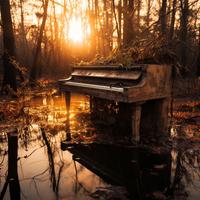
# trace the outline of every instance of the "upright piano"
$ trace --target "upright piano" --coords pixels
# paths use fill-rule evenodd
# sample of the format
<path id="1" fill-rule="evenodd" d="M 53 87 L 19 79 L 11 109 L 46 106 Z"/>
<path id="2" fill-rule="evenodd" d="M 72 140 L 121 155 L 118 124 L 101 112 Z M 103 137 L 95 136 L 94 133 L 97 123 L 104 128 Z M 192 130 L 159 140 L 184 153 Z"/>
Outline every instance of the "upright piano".
<path id="1" fill-rule="evenodd" d="M 80 66 L 74 67 L 72 72 L 69 78 L 60 80 L 58 81 L 60 90 L 66 93 L 67 99 L 70 103 L 70 93 L 78 93 L 88 95 L 94 97 L 116 101 L 125 105 L 131 110 L 132 132 L 132 141 L 138 142 L 140 139 L 140 133 L 141 129 L 148 132 L 151 128 L 155 132 L 162 133 L 166 132 L 168 124 L 168 115 L 169 101 L 171 93 L 171 66 L 165 65 L 143 64 L 126 67 L 110 65 L 111 66 Z"/>

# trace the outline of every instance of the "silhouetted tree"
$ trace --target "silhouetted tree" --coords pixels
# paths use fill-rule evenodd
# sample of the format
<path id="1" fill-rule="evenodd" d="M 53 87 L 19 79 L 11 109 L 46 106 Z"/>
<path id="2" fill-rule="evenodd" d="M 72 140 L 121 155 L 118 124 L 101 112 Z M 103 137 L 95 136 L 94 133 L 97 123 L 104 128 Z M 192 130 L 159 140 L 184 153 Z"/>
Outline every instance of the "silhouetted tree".
<path id="1" fill-rule="evenodd" d="M 187 63 L 187 42 L 188 30 L 188 26 L 189 10 L 189 4 L 188 0 L 180 0 L 181 6 L 181 10 L 180 27 L 180 33 L 181 49 L 181 64 L 185 67 Z"/>
<path id="2" fill-rule="evenodd" d="M 13 30 L 12 23 L 10 8 L 10 1 L 8 0 L 0 0 L 1 17 L 2 21 L 3 39 L 4 50 L 3 51 L 3 56 L 4 74 L 3 79 L 2 92 L 8 92 L 7 87 L 8 86 L 14 90 L 15 91 L 17 91 L 16 76 L 16 69 L 12 61 L 16 57 L 15 48 L 15 42 Z"/>
<path id="3" fill-rule="evenodd" d="M 133 20 L 134 14 L 134 0 L 124 0 L 123 3 L 123 15 L 124 21 L 123 25 L 124 23 L 123 30 L 123 45 L 126 46 L 131 46 L 132 41 L 133 43 L 134 37 L 134 18 Z"/>
<path id="4" fill-rule="evenodd" d="M 147 1 L 147 5 L 146 18 L 146 26 L 149 27 L 150 23 L 150 16 L 151 4 L 151 0 L 149 0 Z"/>
<path id="5" fill-rule="evenodd" d="M 160 17 L 159 15 L 160 19 L 161 33 L 163 35 L 165 35 L 167 30 L 166 31 L 167 25 L 167 12 L 166 14 L 167 10 L 167 0 L 162 0 L 162 5 L 160 11 Z"/>
<path id="6" fill-rule="evenodd" d="M 118 46 L 121 47 L 122 43 L 122 0 L 119 0 L 118 5 L 118 23 L 119 27 L 118 40 Z"/>
<path id="7" fill-rule="evenodd" d="M 171 18 L 170 29 L 169 38 L 172 39 L 174 34 L 174 28 L 175 22 L 176 8 L 177 0 L 173 0 L 172 9 Z"/>
<path id="8" fill-rule="evenodd" d="M 36 46 L 35 53 L 33 58 L 33 62 L 30 73 L 30 82 L 34 82 L 36 79 L 40 71 L 41 70 L 38 62 L 40 54 L 41 54 L 41 46 L 43 38 L 44 31 L 47 17 L 47 13 L 49 0 L 45 0 L 43 7 L 44 11 L 43 14 L 43 18 L 42 23 L 41 25 L 39 34 Z"/>
<path id="9" fill-rule="evenodd" d="M 196 66 L 197 64 L 197 76 L 200 76 L 200 26 L 199 28 L 199 36 L 198 47 L 198 51 L 197 62 Z"/>

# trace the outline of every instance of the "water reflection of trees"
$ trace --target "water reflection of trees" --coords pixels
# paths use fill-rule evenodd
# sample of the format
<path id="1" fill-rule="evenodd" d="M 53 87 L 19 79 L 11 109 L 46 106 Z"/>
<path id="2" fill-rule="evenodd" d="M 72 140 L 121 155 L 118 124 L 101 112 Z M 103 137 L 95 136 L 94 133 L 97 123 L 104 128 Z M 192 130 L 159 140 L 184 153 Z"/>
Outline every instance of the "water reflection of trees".
<path id="1" fill-rule="evenodd" d="M 85 186 L 84 188 L 84 185 L 80 182 L 78 177 L 80 172 L 83 171 L 84 167 L 83 169 L 83 166 L 79 167 L 79 170 L 77 167 L 76 162 L 74 157 L 73 156 L 73 160 L 75 172 L 75 181 L 74 188 L 74 192 L 76 195 L 79 191 L 80 193 L 80 190 L 84 190 L 82 191 L 88 195 L 89 193 L 90 195 L 90 191 L 87 190 Z"/>
<path id="2" fill-rule="evenodd" d="M 172 179 L 169 191 L 169 195 L 176 197 L 177 193 L 182 195 L 182 196 L 186 198 L 189 194 L 189 190 L 188 187 L 192 187 L 195 191 L 196 190 L 200 191 L 200 187 L 199 183 L 200 179 L 200 155 L 199 144 L 190 144 L 186 141 L 185 140 L 185 144 L 181 144 L 181 147 L 177 148 L 177 147 L 173 150 L 172 151 L 172 161 L 173 161 L 172 165 L 173 179 Z"/>
<path id="3" fill-rule="evenodd" d="M 24 158 L 25 159 L 29 158 L 32 155 L 39 149 L 42 148 L 46 148 L 47 152 L 48 162 L 48 167 L 41 171 L 38 170 L 37 174 L 29 178 L 25 178 L 20 180 L 23 181 L 30 180 L 30 186 L 32 183 L 34 187 L 37 195 L 38 196 L 36 197 L 41 199 L 41 195 L 39 191 L 39 183 L 48 180 L 50 180 L 52 190 L 55 194 L 56 198 L 59 198 L 59 195 L 60 181 L 63 170 L 69 167 L 70 163 L 64 163 L 62 155 L 60 153 L 60 149 L 58 144 L 55 138 L 53 138 L 57 136 L 51 134 L 43 128 L 42 127 L 38 133 L 39 134 L 41 134 L 42 138 L 41 143 L 42 143 L 40 147 L 36 148 L 30 153 L 24 157 L 20 157 L 20 159 Z"/>
<path id="4" fill-rule="evenodd" d="M 53 152 L 49 141 L 46 135 L 44 128 L 41 129 L 42 136 L 47 148 L 47 151 L 49 163 L 50 178 L 52 185 L 53 191 L 55 192 L 56 196 L 58 196 L 59 188 L 59 184 L 61 176 L 62 170 L 64 166 L 64 163 L 61 159 L 61 165 L 59 167 L 57 179 L 56 178 L 55 166 L 54 157 L 54 152 Z"/>
<path id="5" fill-rule="evenodd" d="M 24 109 L 24 115 L 20 115 L 18 132 L 19 140 L 20 147 L 26 151 L 32 149 L 32 145 L 36 146 L 31 152 L 24 156 L 18 157 L 18 161 L 19 159 L 23 166 L 23 162 L 22 159 L 32 159 L 28 157 L 30 157 L 41 148 L 47 147 L 47 152 L 49 163 L 49 167 L 40 172 L 39 169 L 37 174 L 29 178 L 26 178 L 19 180 L 22 181 L 30 180 L 30 186 L 32 182 L 39 199 L 40 197 L 38 183 L 40 181 L 44 181 L 43 175 L 45 175 L 49 170 L 50 174 L 50 182 L 51 180 L 53 190 L 57 196 L 59 192 L 59 184 L 63 168 L 68 166 L 62 161 L 62 157 L 59 153 L 60 162 L 54 162 L 55 154 L 57 157 L 56 151 L 57 153 L 60 151 L 58 143 L 54 141 L 56 140 L 50 141 L 59 134 L 60 129 L 61 129 L 65 126 L 55 119 L 61 117 L 63 120 L 63 115 L 59 116 L 53 114 L 60 112 L 63 113 L 63 105 L 55 106 L 53 104 L 49 106 L 47 105 L 41 107 L 41 104 L 37 105 L 33 105 L 31 106 L 27 105 Z M 10 184 L 9 180 L 10 174 L 8 173 L 6 181 L 4 186 L 2 190 L 1 196 L 4 196 L 7 190 L 7 186 Z M 1 153 L 0 165 L 3 165 L 5 163 L 4 161 L 7 156 L 7 150 L 3 151 L 0 147 Z M 44 124 L 49 128 L 47 129 L 52 133 L 47 135 L 44 131 L 40 131 L 40 124 Z M 5 148 L 2 149 L 7 149 L 7 141 L 9 145 L 10 140 L 8 135 L 8 141 L 4 140 L 0 145 L 2 146 L 4 143 Z M 10 149 L 15 149 L 15 145 L 11 148 L 8 144 L 8 160 L 9 158 L 9 153 Z M 6 166 L 3 166 L 5 170 L 6 170 Z M 17 195 L 14 199 L 18 199 Z M 8 165 L 8 171 L 10 170 Z M 61 133 L 60 138 L 62 138 Z M 28 165 L 24 167 L 29 167 Z M 17 170 L 17 164 L 16 167 Z"/>

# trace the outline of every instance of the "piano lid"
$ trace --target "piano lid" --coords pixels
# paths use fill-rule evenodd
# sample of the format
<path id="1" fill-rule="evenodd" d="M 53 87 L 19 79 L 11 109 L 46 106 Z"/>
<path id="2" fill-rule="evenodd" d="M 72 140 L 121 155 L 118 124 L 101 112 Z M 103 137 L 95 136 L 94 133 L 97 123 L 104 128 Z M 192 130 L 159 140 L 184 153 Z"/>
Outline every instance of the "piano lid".
<path id="1" fill-rule="evenodd" d="M 140 79 L 143 73 L 143 67 L 138 66 L 130 67 L 112 66 L 82 66 L 80 67 L 75 67 L 73 68 L 72 77 L 82 77 L 89 78 L 93 77 L 94 78 L 113 79 L 135 80 L 136 80 Z"/>

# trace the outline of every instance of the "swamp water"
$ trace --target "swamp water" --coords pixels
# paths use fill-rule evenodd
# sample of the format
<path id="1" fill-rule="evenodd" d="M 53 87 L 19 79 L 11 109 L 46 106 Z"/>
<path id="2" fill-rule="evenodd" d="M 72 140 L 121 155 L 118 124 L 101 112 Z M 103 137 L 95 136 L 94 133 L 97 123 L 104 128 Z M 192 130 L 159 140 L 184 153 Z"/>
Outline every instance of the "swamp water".
<path id="1" fill-rule="evenodd" d="M 128 144 L 124 145 L 122 140 L 124 139 L 126 144 L 127 138 L 118 138 L 117 144 L 114 139 L 110 139 L 109 134 L 113 136 L 112 125 L 115 119 L 107 117 L 105 125 L 101 120 L 94 123 L 99 125 L 96 129 L 90 118 L 90 111 L 89 98 L 82 96 L 73 96 L 72 98 L 69 118 L 70 118 L 70 131 L 74 141 L 73 145 L 65 144 L 61 146 L 61 141 L 66 140 L 67 114 L 65 103 L 65 97 L 61 96 L 47 96 L 37 97 L 25 103 L 20 119 L 16 123 L 18 128 L 17 132 L 1 121 L 0 160 L 0 183 L 1 197 L 4 199 L 43 199 L 41 200 L 68 199 L 86 200 L 93 199 L 134 199 L 138 200 L 153 199 L 177 199 L 200 200 L 200 145 L 196 142 L 191 141 L 185 144 L 185 140 L 164 143 L 160 146 L 154 145 L 144 145 L 136 148 Z M 174 127 L 172 132 L 180 131 L 178 128 Z M 192 131 L 191 126 L 189 126 L 190 133 Z M 187 126 L 183 130 L 188 131 Z"/>

